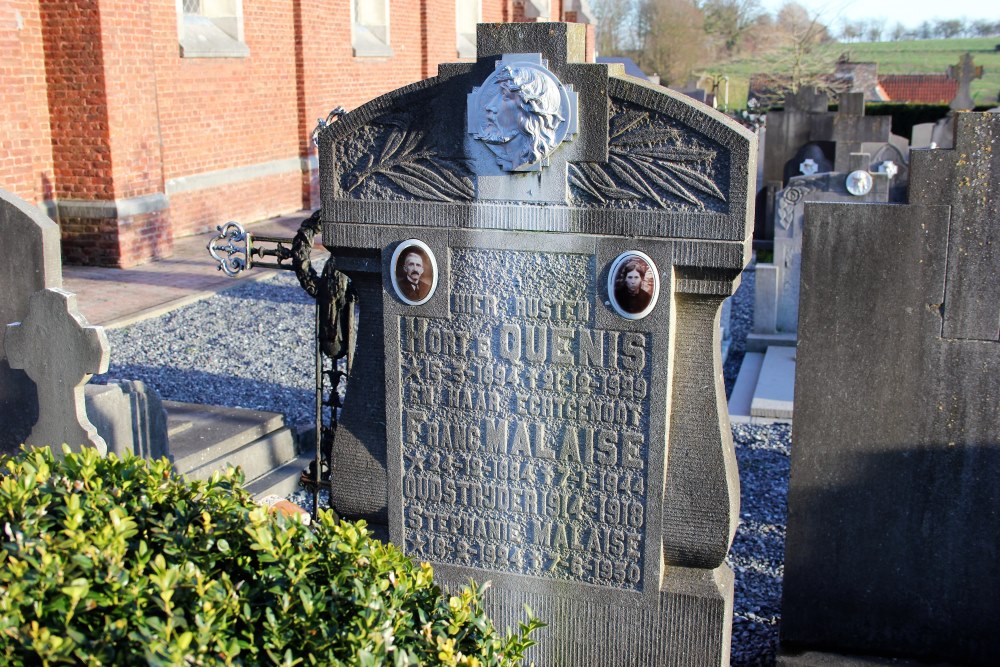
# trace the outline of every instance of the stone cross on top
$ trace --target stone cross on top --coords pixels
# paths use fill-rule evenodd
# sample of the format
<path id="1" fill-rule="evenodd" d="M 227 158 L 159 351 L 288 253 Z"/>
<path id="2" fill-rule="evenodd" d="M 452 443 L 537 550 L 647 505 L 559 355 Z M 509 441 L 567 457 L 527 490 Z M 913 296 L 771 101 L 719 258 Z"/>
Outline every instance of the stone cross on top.
<path id="1" fill-rule="evenodd" d="M 36 292 L 31 296 L 25 321 L 8 324 L 4 343 L 11 367 L 24 370 L 37 386 L 39 409 L 39 418 L 25 443 L 38 446 L 50 445 L 59 453 L 64 442 L 77 451 L 83 446 L 94 446 L 102 455 L 107 453 L 107 445 L 86 416 L 83 386 L 93 374 L 107 372 L 109 364 L 109 345 L 103 328 L 89 325 L 77 308 L 75 295 L 62 289 L 50 288 Z"/>
<path id="2" fill-rule="evenodd" d="M 958 90 L 955 97 L 949 105 L 952 110 L 974 110 L 975 104 L 970 91 L 970 86 L 973 79 L 983 78 L 983 66 L 974 66 L 972 55 L 968 52 L 962 55 L 958 64 L 949 66 L 947 75 L 950 79 L 958 81 Z"/>

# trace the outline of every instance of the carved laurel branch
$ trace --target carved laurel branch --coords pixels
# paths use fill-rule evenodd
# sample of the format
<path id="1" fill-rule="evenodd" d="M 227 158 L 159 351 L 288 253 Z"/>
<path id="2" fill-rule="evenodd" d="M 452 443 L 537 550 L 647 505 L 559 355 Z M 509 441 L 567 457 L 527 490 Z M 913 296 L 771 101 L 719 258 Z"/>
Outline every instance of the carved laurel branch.
<path id="1" fill-rule="evenodd" d="M 627 111 L 613 115 L 610 121 L 609 148 L 609 160 L 607 164 L 584 163 L 570 164 L 570 183 L 603 203 L 609 200 L 650 200 L 663 209 L 667 207 L 663 192 L 693 205 L 701 205 L 695 191 L 725 201 L 725 196 L 708 177 L 687 165 L 711 160 L 716 156 L 713 150 L 682 146 L 678 142 L 681 133 L 676 129 L 655 127 L 649 124 L 649 114 L 645 112 Z"/>
<path id="2" fill-rule="evenodd" d="M 391 127 L 381 152 L 376 160 L 372 154 L 367 155 L 360 166 L 345 177 L 345 189 L 350 193 L 369 177 L 381 176 L 415 197 L 428 200 L 447 202 L 458 200 L 469 200 L 475 195 L 472 180 L 461 174 L 452 161 L 440 157 L 432 150 L 423 145 L 427 133 L 410 129 L 411 117 L 407 114 L 388 114 L 375 119 L 374 123 Z"/>

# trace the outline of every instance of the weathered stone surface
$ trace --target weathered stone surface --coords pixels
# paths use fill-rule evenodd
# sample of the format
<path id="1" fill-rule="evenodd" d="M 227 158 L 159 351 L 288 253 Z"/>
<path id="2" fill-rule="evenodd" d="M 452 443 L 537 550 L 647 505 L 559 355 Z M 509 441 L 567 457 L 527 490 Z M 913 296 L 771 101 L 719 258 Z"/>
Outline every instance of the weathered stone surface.
<path id="1" fill-rule="evenodd" d="M 106 372 L 109 364 L 109 345 L 103 328 L 90 326 L 77 308 L 75 295 L 58 288 L 48 288 L 32 294 L 24 321 L 7 324 L 4 345 L 11 368 L 23 369 L 36 385 L 39 408 L 39 416 L 25 442 L 35 446 L 52 446 L 59 451 L 63 443 L 75 450 L 85 446 L 93 446 L 103 454 L 108 450 L 106 444 L 86 415 L 83 386 L 93 374 Z"/>
<path id="2" fill-rule="evenodd" d="M 104 385 L 89 384 L 84 387 L 86 414 L 108 446 L 108 451 L 121 456 L 127 453 L 153 459 L 169 455 L 169 449 L 166 413 L 158 393 L 141 381 L 116 380 Z"/>
<path id="3" fill-rule="evenodd" d="M 755 309 L 753 331 L 761 334 L 796 333 L 798 318 L 801 251 L 804 208 L 807 202 L 829 201 L 852 202 L 884 202 L 888 200 L 889 180 L 885 174 L 870 173 L 873 185 L 869 193 L 857 196 L 848 192 L 845 184 L 849 174 L 845 172 L 828 172 L 807 176 L 799 176 L 791 179 L 787 187 L 779 191 L 776 197 L 774 232 L 774 254 L 773 269 L 766 264 L 758 264 L 755 303 L 759 310 Z M 857 156 L 857 162 L 867 166 L 869 160 L 866 154 Z"/>
<path id="4" fill-rule="evenodd" d="M 1000 345 L 997 341 L 996 255 L 996 201 L 997 162 L 988 149 L 1000 126 L 1000 118 L 989 114 L 960 114 L 956 149 L 913 152 L 911 204 L 906 206 L 809 204 L 806 211 L 794 427 L 781 639 L 790 651 L 808 648 L 979 665 L 994 664 L 1000 647 L 994 620 L 1000 616 L 998 550 L 1000 490 L 995 481 L 1000 471 Z"/>
<path id="5" fill-rule="evenodd" d="M 740 492 L 720 376 L 719 311 L 749 257 L 751 206 L 748 195 L 755 150 L 753 136 L 729 120 L 669 92 L 622 77 L 603 65 L 582 62 L 583 32 L 573 26 L 546 23 L 480 26 L 477 63 L 442 66 L 439 76 L 373 100 L 324 130 L 319 140 L 325 245 L 358 289 L 361 314 L 356 358 L 333 456 L 333 504 L 344 516 L 368 518 L 411 556 L 434 563 L 437 579 L 447 586 L 488 578 L 496 584 L 486 601 L 500 626 L 517 622 L 525 602 L 550 624 L 530 658 L 540 664 L 728 665 L 733 576 L 724 562 L 736 528 Z M 496 150 L 484 149 L 466 124 L 467 96 L 494 72 L 497 60 L 528 62 L 527 53 L 579 96 L 578 133 L 546 156 L 548 167 L 519 172 L 496 168 Z M 641 318 L 625 317 L 611 305 L 629 297 L 617 287 L 611 267 L 624 254 L 643 253 L 656 268 L 656 280 L 633 271 L 659 288 L 654 306 Z M 397 296 L 394 251 L 418 239 L 436 260 L 437 287 L 428 301 L 414 306 Z"/>
<path id="6" fill-rule="evenodd" d="M 8 323 L 22 320 L 27 315 L 29 299 L 36 291 L 49 287 L 60 287 L 62 283 L 59 230 L 57 225 L 35 207 L 6 191 L 0 189 L 0 238 L 4 239 L 0 247 L 0 412 L 4 426 L 0 431 L 0 452 L 13 453 L 27 437 L 38 416 L 38 405 L 33 381 L 21 370 L 12 369 L 4 351 L 3 336 Z"/>

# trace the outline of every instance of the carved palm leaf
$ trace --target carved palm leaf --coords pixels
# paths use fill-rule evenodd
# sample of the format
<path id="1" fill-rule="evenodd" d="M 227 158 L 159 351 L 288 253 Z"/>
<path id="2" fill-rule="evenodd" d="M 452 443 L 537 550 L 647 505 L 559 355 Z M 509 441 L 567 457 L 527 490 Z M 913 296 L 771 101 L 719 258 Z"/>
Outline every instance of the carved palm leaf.
<path id="1" fill-rule="evenodd" d="M 364 180 L 375 175 L 381 176 L 412 196 L 422 199 L 445 202 L 471 199 L 474 194 L 474 187 L 471 180 L 459 172 L 457 167 L 449 161 L 441 158 L 428 149 L 419 150 L 425 138 L 425 132 L 410 130 L 410 117 L 405 114 L 388 114 L 378 118 L 375 122 L 392 128 L 386 137 L 378 159 L 373 161 L 369 155 L 362 166 L 345 178 L 345 189 L 350 192 L 357 188 Z"/>
<path id="2" fill-rule="evenodd" d="M 695 167 L 697 163 L 711 163 L 716 156 L 713 150 L 681 143 L 683 134 L 675 128 L 654 125 L 649 112 L 626 110 L 613 114 L 609 122 L 609 161 L 603 164 L 583 163 L 571 165 L 570 184 L 603 203 L 610 199 L 625 200 L 647 200 L 661 208 L 667 208 L 668 204 L 664 197 L 671 197 L 696 206 L 703 205 L 698 195 L 712 197 L 725 202 L 725 195 L 715 184 L 710 177 Z"/>

